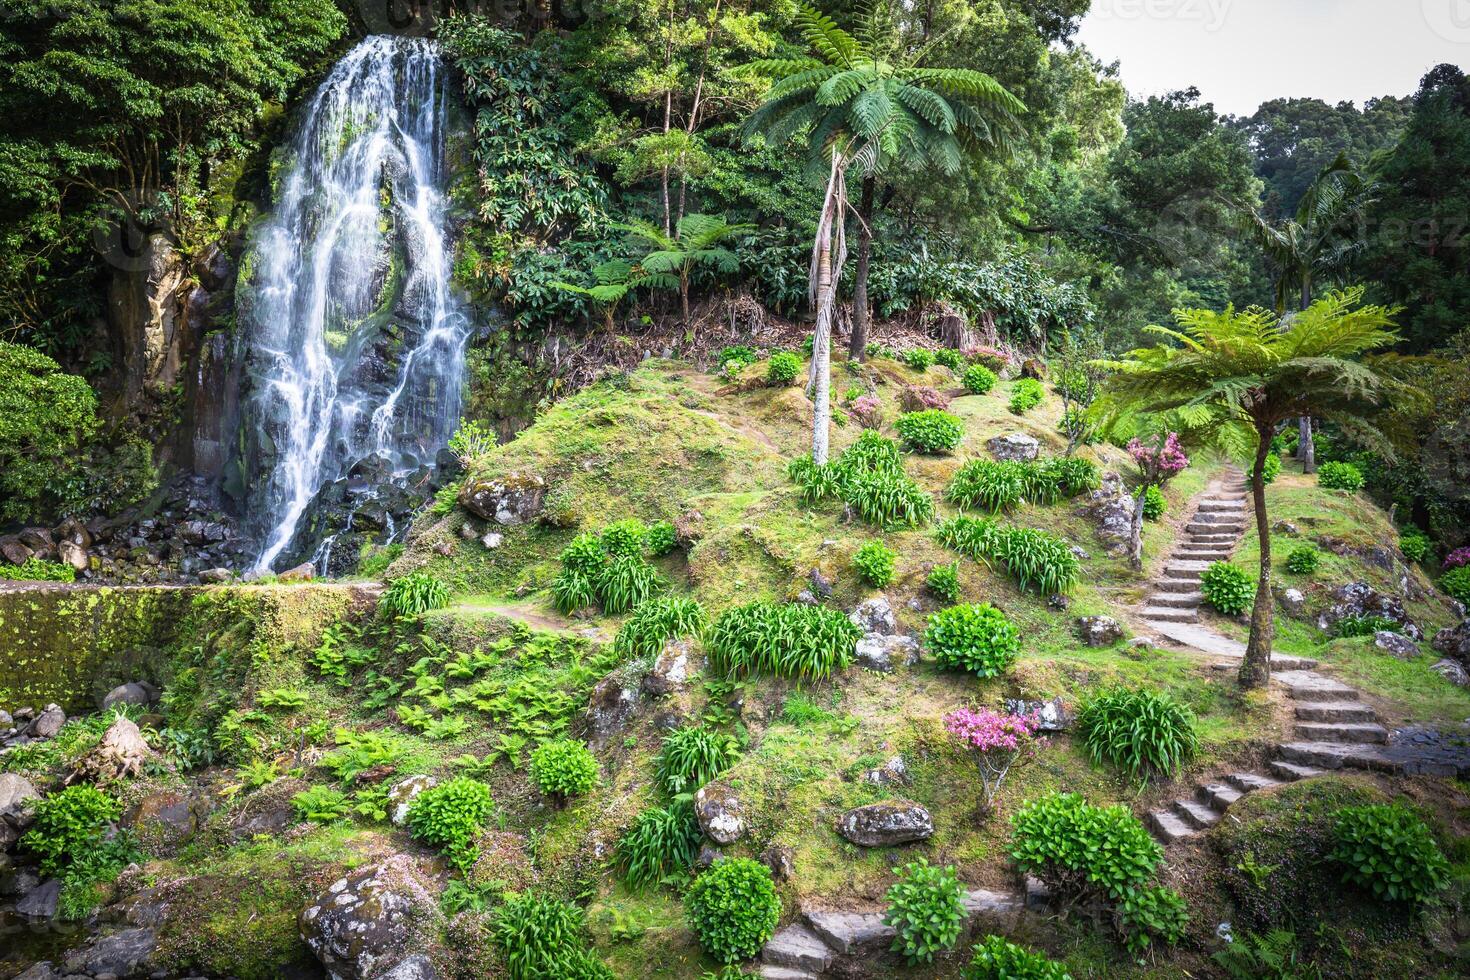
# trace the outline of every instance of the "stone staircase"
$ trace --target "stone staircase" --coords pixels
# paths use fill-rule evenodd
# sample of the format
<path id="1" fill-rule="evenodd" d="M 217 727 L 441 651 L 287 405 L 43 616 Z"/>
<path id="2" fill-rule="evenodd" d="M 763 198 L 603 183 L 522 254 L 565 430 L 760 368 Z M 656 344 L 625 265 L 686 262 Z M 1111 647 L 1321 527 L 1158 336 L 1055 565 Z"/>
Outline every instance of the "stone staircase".
<path id="1" fill-rule="evenodd" d="M 1197 622 L 1203 597 L 1200 588 L 1200 576 L 1214 561 L 1229 560 L 1245 531 L 1248 514 L 1244 475 L 1239 469 L 1230 469 L 1222 480 L 1199 498 L 1196 509 L 1165 564 L 1159 579 L 1153 583 L 1153 592 L 1145 599 L 1141 614 L 1142 618 L 1153 623 L 1193 624 Z"/>

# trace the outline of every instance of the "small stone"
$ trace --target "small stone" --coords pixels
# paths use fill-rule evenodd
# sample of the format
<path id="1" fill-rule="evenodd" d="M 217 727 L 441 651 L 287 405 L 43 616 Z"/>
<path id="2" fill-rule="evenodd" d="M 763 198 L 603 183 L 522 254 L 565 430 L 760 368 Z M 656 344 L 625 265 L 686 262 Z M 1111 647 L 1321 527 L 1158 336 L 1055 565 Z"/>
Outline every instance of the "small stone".
<path id="1" fill-rule="evenodd" d="M 437 785 L 439 781 L 434 777 L 420 774 L 408 777 L 392 786 L 387 794 L 390 807 L 390 819 L 395 826 L 403 826 L 407 823 L 409 809 L 414 800 L 424 791 Z"/>
<path id="2" fill-rule="evenodd" d="M 31 724 L 27 734 L 34 738 L 48 739 L 55 737 L 66 722 L 66 715 L 57 704 L 49 704 Z"/>
<path id="3" fill-rule="evenodd" d="M 1134 637 L 1127 642 L 1126 646 L 1128 650 L 1136 652 L 1143 652 L 1155 649 L 1157 645 L 1153 639 L 1146 637 Z"/>
<path id="4" fill-rule="evenodd" d="M 897 632 L 897 621 L 889 600 L 882 595 L 866 600 L 859 604 L 850 615 L 850 620 L 861 628 L 865 634 L 891 636 Z"/>
<path id="5" fill-rule="evenodd" d="M 804 589 L 796 596 L 796 601 L 801 604 L 812 606 L 819 605 L 819 600 L 809 589 Z"/>
<path id="6" fill-rule="evenodd" d="M 1035 717 L 1038 722 L 1038 731 L 1055 733 L 1067 731 L 1070 727 L 1073 719 L 1060 696 L 1046 701 L 1032 701 L 1021 699 L 1005 699 L 1003 703 L 1006 711 L 1015 714 Z"/>
<path id="7" fill-rule="evenodd" d="M 642 684 L 644 692 L 654 697 L 663 696 L 686 687 L 692 672 L 693 645 L 689 640 L 674 639 L 667 642 L 649 672 L 644 678 Z"/>
<path id="8" fill-rule="evenodd" d="M 1297 525 L 1288 521 L 1282 520 L 1276 522 L 1272 528 L 1273 532 L 1280 534 L 1284 536 L 1293 537 L 1299 536 L 1301 532 Z"/>
<path id="9" fill-rule="evenodd" d="M 813 567 L 810 572 L 809 577 L 811 591 L 820 599 L 826 599 L 831 597 L 833 593 L 833 585 L 824 575 L 820 568 Z"/>
<path id="10" fill-rule="evenodd" d="M 771 870 L 773 879 L 780 881 L 790 880 L 794 875 L 794 852 L 792 848 L 786 845 L 772 843 L 760 854 L 760 860 Z"/>
<path id="11" fill-rule="evenodd" d="M 23 896 L 15 905 L 15 911 L 18 915 L 36 918 L 52 919 L 56 915 L 62 884 L 59 879 L 49 879 Z"/>
<path id="12" fill-rule="evenodd" d="M 486 549 L 493 550 L 500 548 L 503 542 L 503 535 L 498 532 L 489 532 L 480 539 L 482 544 Z"/>
<path id="13" fill-rule="evenodd" d="M 1407 660 L 1416 658 L 1420 653 L 1418 645 L 1403 635 L 1392 631 L 1377 631 L 1374 637 L 1374 646 L 1385 651 L 1398 658 Z"/>
<path id="14" fill-rule="evenodd" d="M 63 541 L 58 547 L 58 556 L 63 564 L 70 565 L 73 570 L 78 573 L 86 571 L 89 566 L 89 557 L 86 549 L 71 541 Z"/>
<path id="15" fill-rule="evenodd" d="M 316 577 L 316 569 L 314 564 L 309 561 L 285 571 L 276 576 L 277 581 L 283 583 L 293 583 L 308 582 Z"/>
<path id="16" fill-rule="evenodd" d="M 0 734 L 13 728 L 15 724 L 14 720 L 10 714 L 2 709 L 0 709 Z"/>
<path id="17" fill-rule="evenodd" d="M 145 682 L 129 682 L 115 688 L 104 697 L 101 706 L 102 710 L 106 711 L 120 704 L 146 706 L 156 702 L 158 695 L 157 689 Z"/>
<path id="18" fill-rule="evenodd" d="M 1054 594 L 1047 597 L 1047 602 L 1048 608 L 1058 612 L 1065 612 L 1070 606 L 1070 600 L 1066 595 L 1060 594 Z"/>
<path id="19" fill-rule="evenodd" d="M 987 449 L 996 460 L 1011 461 L 1032 461 L 1038 459 L 1040 447 L 1038 440 L 1031 436 L 1019 433 L 1014 433 L 992 438 L 987 441 Z"/>
<path id="20" fill-rule="evenodd" d="M 733 789 L 727 783 L 713 782 L 699 789 L 695 794 L 694 803 L 695 814 L 702 829 L 707 836 L 718 844 L 727 845 L 739 840 L 747 831 L 743 813 L 743 805 Z"/>
<path id="21" fill-rule="evenodd" d="M 1449 659 L 1443 659 L 1430 666 L 1431 670 L 1439 674 L 1451 683 L 1459 687 L 1470 687 L 1470 675 L 1460 663 Z"/>
<path id="22" fill-rule="evenodd" d="M 873 784 L 886 786 L 905 783 L 907 779 L 907 767 L 901 755 L 892 757 L 880 767 L 866 771 L 863 776 L 864 780 Z"/>
<path id="23" fill-rule="evenodd" d="M 903 800 L 890 800 L 848 810 L 838 818 L 836 829 L 842 837 L 860 846 L 869 847 L 887 847 L 927 839 L 934 834 L 933 818 L 925 808 L 917 803 Z"/>
<path id="24" fill-rule="evenodd" d="M 694 863 L 697 870 L 706 870 L 725 856 L 720 850 L 707 843 L 703 843 L 697 855 Z"/>
<path id="25" fill-rule="evenodd" d="M 1299 617 L 1305 613 L 1307 600 L 1305 594 L 1298 588 L 1285 588 L 1278 591 L 1276 597 L 1282 611 L 1290 616 Z"/>
<path id="26" fill-rule="evenodd" d="M 229 568 L 217 567 L 201 571 L 198 577 L 201 583 L 208 585 L 226 584 L 234 578 L 233 573 Z"/>
<path id="27" fill-rule="evenodd" d="M 1079 618 L 1077 622 L 1080 634 L 1084 642 L 1091 647 L 1100 647 L 1113 645 L 1124 638 L 1123 626 L 1116 619 L 1106 616 L 1089 616 Z"/>

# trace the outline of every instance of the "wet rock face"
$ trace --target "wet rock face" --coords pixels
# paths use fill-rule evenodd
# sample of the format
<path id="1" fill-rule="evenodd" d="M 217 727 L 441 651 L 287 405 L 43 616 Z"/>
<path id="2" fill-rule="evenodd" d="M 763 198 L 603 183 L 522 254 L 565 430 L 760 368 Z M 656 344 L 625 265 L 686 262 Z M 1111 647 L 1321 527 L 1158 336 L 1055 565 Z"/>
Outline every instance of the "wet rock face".
<path id="1" fill-rule="evenodd" d="M 926 839 L 934 834 L 933 816 L 922 806 L 911 801 L 891 800 L 852 809 L 841 815 L 837 822 L 836 830 L 844 838 L 862 847 L 887 847 Z"/>
<path id="2" fill-rule="evenodd" d="M 513 526 L 529 523 L 538 517 L 544 508 L 547 490 L 545 482 L 540 476 L 530 473 L 516 472 L 492 479 L 472 478 L 466 481 L 459 498 L 460 505 L 476 516 L 503 526 Z"/>
<path id="3" fill-rule="evenodd" d="M 426 938 L 441 918 L 433 892 L 408 858 L 400 855 L 360 869 L 339 880 L 299 915 L 300 935 L 333 980 L 383 980 L 388 977 L 428 979 L 436 976 L 425 955 Z"/>
<path id="4" fill-rule="evenodd" d="M 1132 495 L 1126 493 L 1120 476 L 1115 473 L 1106 473 L 1100 488 L 1092 492 L 1079 507 L 1079 512 L 1095 525 L 1098 536 L 1107 542 L 1107 550 L 1116 554 L 1126 550 L 1130 538 L 1136 503 Z"/>

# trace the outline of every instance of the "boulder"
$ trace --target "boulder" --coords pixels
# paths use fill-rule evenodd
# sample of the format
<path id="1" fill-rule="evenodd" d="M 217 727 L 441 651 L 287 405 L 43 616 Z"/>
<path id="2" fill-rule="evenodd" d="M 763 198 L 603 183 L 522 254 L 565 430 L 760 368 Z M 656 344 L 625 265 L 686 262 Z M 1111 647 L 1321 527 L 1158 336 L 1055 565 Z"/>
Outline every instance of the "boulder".
<path id="1" fill-rule="evenodd" d="M 1035 358 L 1028 358 L 1022 362 L 1020 374 L 1022 378 L 1031 378 L 1044 381 L 1047 376 L 1047 368 L 1044 362 Z"/>
<path id="2" fill-rule="evenodd" d="M 889 600 L 882 595 L 865 600 L 859 604 L 850 615 L 851 621 L 862 629 L 865 634 L 876 634 L 884 636 L 894 635 L 897 631 L 897 621 Z"/>
<path id="3" fill-rule="evenodd" d="M 389 811 L 391 821 L 394 825 L 402 826 L 406 824 L 409 810 L 414 800 L 424 791 L 438 785 L 438 780 L 432 776 L 420 774 L 411 776 L 393 785 L 388 792 Z"/>
<path id="4" fill-rule="evenodd" d="M 158 946 L 157 932 L 150 928 L 134 928 L 120 931 L 96 938 L 75 952 L 68 954 L 65 960 L 65 968 L 70 974 L 83 973 L 95 977 L 109 976 L 126 977 L 146 975 L 150 972 L 146 967 Z"/>
<path id="5" fill-rule="evenodd" d="M 102 738 L 101 742 L 78 762 L 70 781 L 81 779 L 96 782 L 104 782 L 138 775 L 148 761 L 156 757 L 156 753 L 147 745 L 137 725 L 126 717 L 118 716 Z"/>
<path id="6" fill-rule="evenodd" d="M 848 810 L 837 819 L 836 831 L 844 838 L 862 847 L 888 847 L 927 839 L 934 834 L 934 824 L 930 812 L 918 803 L 902 800 L 890 800 Z"/>
<path id="7" fill-rule="evenodd" d="M 1079 618 L 1077 622 L 1080 636 L 1088 647 L 1099 647 L 1110 646 L 1124 639 L 1124 629 L 1118 620 L 1108 616 L 1089 616 Z"/>
<path id="8" fill-rule="evenodd" d="M 1391 631 L 1377 631 L 1374 637 L 1374 645 L 1396 657 L 1407 660 L 1416 658 L 1420 652 L 1418 645 L 1404 635 Z"/>
<path id="9" fill-rule="evenodd" d="M 1465 621 L 1454 627 L 1438 630 L 1431 645 L 1436 651 L 1459 660 L 1463 663 L 1470 663 L 1470 621 Z"/>
<path id="10" fill-rule="evenodd" d="M 693 645 L 691 641 L 683 639 L 672 639 L 667 642 L 642 682 L 643 691 L 653 697 L 660 697 L 682 689 L 686 686 L 690 677 L 695 671 Z"/>
<path id="11" fill-rule="evenodd" d="M 17 811 L 27 806 L 29 801 L 39 799 L 40 795 L 30 781 L 17 773 L 0 773 L 0 814 L 13 810 Z"/>
<path id="12" fill-rule="evenodd" d="M 198 578 L 202 584 L 227 584 L 234 578 L 233 572 L 229 568 L 217 567 L 200 572 Z"/>
<path id="13" fill-rule="evenodd" d="M 743 837 L 746 829 L 742 803 L 736 793 L 728 784 L 716 781 L 708 784 L 697 791 L 694 798 L 694 810 L 701 828 L 710 839 L 721 845 L 731 844 Z"/>
<path id="14" fill-rule="evenodd" d="M 19 541 L 38 555 L 45 555 L 55 548 L 55 541 L 51 533 L 48 529 L 40 527 L 30 527 L 17 532 L 16 536 Z"/>
<path id="15" fill-rule="evenodd" d="M 794 875 L 794 852 L 792 848 L 786 845 L 773 843 L 763 850 L 759 860 L 771 870 L 773 879 L 779 882 L 790 880 Z"/>
<path id="16" fill-rule="evenodd" d="M 1080 507 L 1081 513 L 1095 525 L 1097 535 L 1106 541 L 1108 550 L 1117 553 L 1125 550 L 1130 539 L 1135 508 L 1135 498 L 1124 491 L 1121 477 L 1117 473 L 1105 473 L 1101 486 L 1090 493 Z"/>
<path id="17" fill-rule="evenodd" d="M 635 711 L 638 703 L 639 688 L 628 681 L 623 671 L 619 670 L 606 675 L 592 690 L 585 716 L 588 737 L 592 742 L 602 743 L 623 730 Z"/>
<path id="18" fill-rule="evenodd" d="M 34 556 L 34 552 L 13 536 L 0 537 L 0 555 L 6 562 L 19 565 Z"/>
<path id="19" fill-rule="evenodd" d="M 303 910 L 297 922 L 302 939 L 334 980 L 383 980 L 405 964 L 423 956 L 441 919 L 434 892 L 407 856 L 397 855 L 356 870 L 335 882 Z M 433 977 L 431 972 L 419 977 Z"/>
<path id="20" fill-rule="evenodd" d="M 537 474 L 522 472 L 513 472 L 496 478 L 471 478 L 466 480 L 458 498 L 460 505 L 476 516 L 506 527 L 529 523 L 538 517 L 544 509 L 547 493 L 545 481 Z"/>
<path id="21" fill-rule="evenodd" d="M 1470 674 L 1459 662 L 1449 659 L 1443 659 L 1430 666 L 1431 670 L 1439 674 L 1451 683 L 1459 687 L 1470 687 Z"/>
<path id="22" fill-rule="evenodd" d="M 196 801 L 186 794 L 174 791 L 163 791 L 147 795 L 130 813 L 127 822 L 133 832 L 147 844 L 171 851 L 191 839 L 198 831 L 202 818 L 196 807 Z"/>
<path id="23" fill-rule="evenodd" d="M 995 459 L 1006 461 L 1031 461 L 1039 458 L 1040 446 L 1038 440 L 1031 436 L 1019 433 L 1014 433 L 990 438 L 986 444 L 988 450 Z"/>
<path id="24" fill-rule="evenodd" d="M 1074 719 L 1062 699 L 1058 697 L 1043 701 L 1036 701 L 1006 698 L 1003 703 L 1005 710 L 1010 713 L 1035 717 L 1038 722 L 1037 731 L 1057 733 L 1068 731 Z"/>
<path id="25" fill-rule="evenodd" d="M 295 583 L 308 582 L 316 577 L 316 566 L 311 562 L 306 562 L 278 574 L 276 580 L 282 583 Z"/>
<path id="26" fill-rule="evenodd" d="M 873 784 L 886 786 L 904 784 L 907 780 L 908 775 L 906 765 L 901 755 L 896 755 L 886 761 L 882 766 L 866 771 L 863 775 L 864 780 Z"/>
<path id="27" fill-rule="evenodd" d="M 1362 616 L 1381 616 L 1402 625 L 1404 634 L 1415 640 L 1422 639 L 1422 632 L 1408 617 L 1401 599 L 1378 591 L 1365 582 L 1352 582 L 1339 587 L 1332 592 L 1334 604 L 1317 618 L 1317 627 L 1326 632 L 1332 632 L 1337 623 L 1343 619 Z"/>
<path id="28" fill-rule="evenodd" d="M 66 716 L 63 710 L 56 704 L 48 704 L 44 710 L 31 723 L 27 732 L 32 738 L 47 739 L 55 737 L 66 722 Z"/>
<path id="29" fill-rule="evenodd" d="M 115 688 L 104 697 L 101 703 L 101 709 L 105 711 L 120 705 L 132 705 L 145 706 L 153 704 L 158 698 L 158 691 L 154 686 L 146 682 L 129 682 Z"/>
<path id="30" fill-rule="evenodd" d="M 56 915 L 62 884 L 59 879 L 49 879 L 25 894 L 15 905 L 14 910 L 18 915 L 35 918 L 53 919 Z"/>
<path id="31" fill-rule="evenodd" d="M 89 556 L 86 549 L 71 541 L 64 541 L 57 547 L 58 557 L 62 563 L 70 566 L 74 572 L 79 573 L 87 571 L 89 567 Z"/>
<path id="32" fill-rule="evenodd" d="M 856 644 L 854 654 L 856 666 L 884 673 L 891 673 L 898 666 L 910 666 L 919 661 L 919 642 L 911 636 L 887 636 L 871 632 Z"/>
<path id="33" fill-rule="evenodd" d="M 1293 617 L 1300 617 L 1305 613 L 1307 602 L 1305 594 L 1299 589 L 1290 587 L 1275 589 L 1275 596 L 1280 609 L 1287 615 Z"/>

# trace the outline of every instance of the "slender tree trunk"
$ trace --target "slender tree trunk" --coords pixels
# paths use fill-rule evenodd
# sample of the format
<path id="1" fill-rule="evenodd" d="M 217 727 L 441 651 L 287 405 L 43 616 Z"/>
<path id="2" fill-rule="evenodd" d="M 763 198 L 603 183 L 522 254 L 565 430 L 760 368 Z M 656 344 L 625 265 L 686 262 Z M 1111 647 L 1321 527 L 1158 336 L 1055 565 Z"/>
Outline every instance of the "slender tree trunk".
<path id="1" fill-rule="evenodd" d="M 833 277 L 830 250 L 824 249 L 819 259 L 817 286 L 819 307 L 814 335 L 812 369 L 812 395 L 814 406 L 813 435 L 813 461 L 820 466 L 828 461 L 831 411 L 830 398 L 830 356 L 832 308 L 835 304 Z"/>
<path id="2" fill-rule="evenodd" d="M 859 244 L 856 263 L 853 300 L 853 319 L 849 347 L 849 357 L 853 360 L 866 360 L 866 350 L 871 314 L 868 291 L 872 240 L 872 224 L 876 183 L 876 177 L 871 174 L 864 177 L 858 211 L 859 223 Z"/>
<path id="3" fill-rule="evenodd" d="M 681 279 L 680 285 L 682 322 L 687 327 L 690 323 L 690 303 L 689 299 L 690 285 L 689 278 L 686 276 Z"/>
<path id="4" fill-rule="evenodd" d="M 1239 674 L 1239 685 L 1244 688 L 1253 688 L 1269 683 L 1271 650 L 1274 637 L 1274 599 L 1271 588 L 1271 556 L 1269 522 L 1266 503 L 1264 475 L 1265 460 L 1270 451 L 1271 425 L 1258 425 L 1258 448 L 1252 478 L 1252 493 L 1260 548 L 1259 573 L 1247 649 Z"/>
<path id="5" fill-rule="evenodd" d="M 1143 553 L 1142 534 L 1144 523 L 1144 501 L 1149 484 L 1148 480 L 1144 480 L 1140 484 L 1138 489 L 1134 496 L 1134 507 L 1130 526 L 1129 549 L 1129 559 L 1131 567 L 1138 571 L 1143 571 Z"/>
<path id="6" fill-rule="evenodd" d="M 1299 440 L 1297 455 L 1302 464 L 1304 473 L 1308 474 L 1315 473 L 1317 469 L 1312 423 L 1310 418 L 1303 417 L 1299 419 Z"/>

